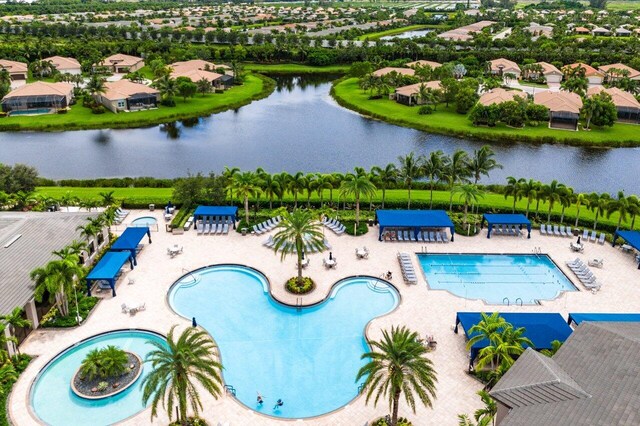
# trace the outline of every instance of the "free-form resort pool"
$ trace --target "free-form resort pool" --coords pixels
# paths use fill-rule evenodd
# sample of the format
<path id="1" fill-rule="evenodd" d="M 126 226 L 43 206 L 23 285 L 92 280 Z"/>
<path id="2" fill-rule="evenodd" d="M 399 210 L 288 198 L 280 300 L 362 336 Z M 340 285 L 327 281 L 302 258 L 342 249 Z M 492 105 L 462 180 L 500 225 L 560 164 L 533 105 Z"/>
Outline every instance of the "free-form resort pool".
<path id="1" fill-rule="evenodd" d="M 31 404 L 36 415 L 45 423 L 52 426 L 87 425 L 97 426 L 109 425 L 127 418 L 143 410 L 141 382 L 149 371 L 149 365 L 144 365 L 142 374 L 133 385 L 121 393 L 104 399 L 91 400 L 79 397 L 71 389 L 70 382 L 87 353 L 93 349 L 114 345 L 126 351 L 135 353 L 143 360 L 153 347 L 148 341 L 164 342 L 164 338 L 154 333 L 138 330 L 126 330 L 106 333 L 86 340 L 64 351 L 51 361 L 38 375 L 31 389 Z"/>
<path id="2" fill-rule="evenodd" d="M 469 299 L 481 299 L 490 304 L 534 304 L 539 300 L 552 300 L 559 296 L 562 291 L 576 291 L 577 289 L 547 255 L 457 254 L 418 254 L 418 258 L 430 289 L 448 290 L 455 295 Z"/>
<path id="3" fill-rule="evenodd" d="M 264 414 L 286 418 L 302 418 L 320 415 L 341 407 L 357 396 L 359 383 L 354 382 L 357 372 L 364 362 L 359 357 L 369 349 L 364 337 L 364 330 L 369 321 L 394 309 L 399 301 L 399 296 L 394 288 L 374 278 L 366 277 L 347 278 L 335 286 L 327 300 L 317 306 L 306 308 L 287 307 L 277 302 L 269 295 L 266 277 L 251 268 L 231 265 L 222 265 L 201 269 L 186 275 L 174 284 L 169 294 L 169 303 L 178 313 L 190 319 L 195 316 L 198 324 L 208 330 L 218 345 L 222 359 L 225 384 L 233 387 L 238 400 L 250 408 Z M 264 405 L 257 404 L 257 392 L 264 397 Z M 279 398 L 285 405 L 274 411 L 274 406 Z"/>
<path id="4" fill-rule="evenodd" d="M 144 216 L 133 220 L 130 225 L 130 226 L 137 227 L 153 227 L 158 224 L 157 223 L 157 219 L 155 217 L 149 216 Z"/>

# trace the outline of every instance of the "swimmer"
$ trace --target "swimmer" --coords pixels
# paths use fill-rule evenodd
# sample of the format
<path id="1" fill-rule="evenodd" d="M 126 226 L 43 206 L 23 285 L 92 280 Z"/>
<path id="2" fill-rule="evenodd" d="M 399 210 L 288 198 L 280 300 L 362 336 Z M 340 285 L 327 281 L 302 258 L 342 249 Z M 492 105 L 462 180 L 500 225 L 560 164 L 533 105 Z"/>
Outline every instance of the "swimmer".
<path id="1" fill-rule="evenodd" d="M 278 399 L 273 409 L 276 410 L 280 407 L 283 406 L 283 401 L 280 399 Z"/>

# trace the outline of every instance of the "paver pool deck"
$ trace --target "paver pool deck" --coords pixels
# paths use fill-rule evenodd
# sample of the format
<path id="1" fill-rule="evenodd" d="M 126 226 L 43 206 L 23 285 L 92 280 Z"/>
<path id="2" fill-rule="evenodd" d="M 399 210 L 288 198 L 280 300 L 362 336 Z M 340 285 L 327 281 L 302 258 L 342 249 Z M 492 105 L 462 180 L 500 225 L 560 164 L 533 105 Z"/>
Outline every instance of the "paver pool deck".
<path id="1" fill-rule="evenodd" d="M 401 303 L 395 311 L 369 323 L 368 338 L 376 340 L 381 337 L 380 330 L 404 324 L 422 336 L 433 335 L 438 342 L 436 351 L 429 353 L 438 376 L 437 397 L 431 409 L 418 405 L 415 415 L 401 399 L 400 414 L 417 425 L 457 425 L 457 414 L 471 414 L 482 405 L 476 393 L 483 386 L 467 374 L 468 359 L 463 332 L 457 335 L 452 332 L 457 311 L 558 312 L 566 317 L 568 312 L 640 312 L 640 290 L 637 284 L 640 272 L 632 256 L 608 244 L 586 243 L 585 253 L 572 253 L 568 247 L 573 238 L 541 236 L 537 230 L 532 232 L 532 238 L 497 236 L 487 239 L 485 230 L 475 237 L 456 236 L 452 244 L 430 243 L 377 242 L 377 228 L 373 227 L 362 237 L 337 236 L 329 229 L 324 230 L 338 264 L 336 269 L 325 270 L 321 261 L 328 253 L 312 254 L 305 274 L 315 280 L 318 289 L 303 298 L 305 304 L 311 304 L 325 298 L 333 284 L 345 277 L 356 275 L 379 276 L 390 269 L 393 274 L 392 282 L 401 293 Z M 170 286 L 186 272 L 209 265 L 228 263 L 248 265 L 264 273 L 269 280 L 274 298 L 295 305 L 297 297 L 284 291 L 283 282 L 296 274 L 295 261 L 291 256 L 281 263 L 280 256 L 262 245 L 269 234 L 244 236 L 232 231 L 227 235 L 199 235 L 193 230 L 178 236 L 165 232 L 162 212 L 133 211 L 127 219 L 127 224 L 137 217 L 154 215 L 158 220 L 160 230 L 152 233 L 152 244 L 146 244 L 138 258 L 138 266 L 132 271 L 126 270 L 117 285 L 117 298 L 103 292 L 103 299 L 82 326 L 72 329 L 39 329 L 33 332 L 21 346 L 21 351 L 36 356 L 15 385 L 9 400 L 9 410 L 12 423 L 22 426 L 41 424 L 30 408 L 29 388 L 40 369 L 62 350 L 85 338 L 111 330 L 135 328 L 151 330 L 165 334 L 173 324 L 189 327 L 191 322 L 177 315 L 167 304 L 167 293 Z M 414 253 L 421 252 L 424 246 L 429 253 L 512 253 L 531 254 L 537 246 L 552 258 L 580 291 L 564 293 L 554 301 L 544 301 L 539 305 L 512 306 L 488 305 L 482 301 L 461 299 L 444 290 L 429 290 L 416 256 L 411 255 L 420 283 L 408 286 L 403 282 L 396 255 L 399 251 Z M 319 417 L 301 420 L 286 420 L 267 417 L 246 408 L 228 394 L 217 400 L 203 394 L 203 417 L 212 425 L 228 422 L 230 426 L 249 425 L 362 425 L 388 412 L 386 401 L 381 400 L 377 408 L 365 404 L 365 396 L 359 396 L 341 409 Z M 577 257 L 586 262 L 590 258 L 604 258 L 604 269 L 591 268 L 603 287 L 596 295 L 582 287 L 564 263 Z M 168 424 L 168 418 L 162 409 L 158 419 L 150 422 L 150 408 L 120 423 L 126 425 Z M 134 304 L 146 302 L 146 310 L 132 316 L 121 313 L 121 303 Z M 167 248 L 174 244 L 184 247 L 183 253 L 172 258 L 167 255 Z M 369 248 L 369 258 L 360 260 L 355 257 L 355 247 Z M 135 284 L 127 286 L 128 278 L 134 279 Z M 114 229 L 121 233 L 124 225 Z"/>

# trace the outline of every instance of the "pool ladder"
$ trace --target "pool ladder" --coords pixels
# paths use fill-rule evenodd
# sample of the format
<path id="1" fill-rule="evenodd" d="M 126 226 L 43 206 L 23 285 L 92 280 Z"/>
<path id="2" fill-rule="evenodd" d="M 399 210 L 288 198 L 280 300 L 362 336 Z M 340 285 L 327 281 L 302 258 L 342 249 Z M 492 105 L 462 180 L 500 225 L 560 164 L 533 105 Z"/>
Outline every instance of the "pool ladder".
<path id="1" fill-rule="evenodd" d="M 357 389 L 358 394 L 361 394 L 364 388 L 365 384 L 366 383 L 361 383 L 358 387 L 358 391 Z"/>
<path id="2" fill-rule="evenodd" d="M 303 301 L 302 297 L 296 297 L 296 308 L 299 313 L 302 309 L 302 301 Z"/>
<path id="3" fill-rule="evenodd" d="M 519 297 L 515 299 L 514 304 L 515 305 L 517 305 L 519 300 L 519 306 L 522 307 L 523 305 L 523 300 Z M 508 297 L 504 297 L 502 302 L 508 306 L 510 306 L 510 301 Z M 506 304 L 505 302 L 506 300 Z"/>
<path id="4" fill-rule="evenodd" d="M 226 392 L 234 396 L 235 398 L 236 394 L 236 389 L 231 385 L 224 385 L 224 388 Z"/>
<path id="5" fill-rule="evenodd" d="M 193 281 L 193 282 L 189 284 L 194 284 L 197 282 L 197 278 L 195 277 L 191 271 L 184 268 L 182 268 L 182 272 L 183 272 L 190 277 Z"/>

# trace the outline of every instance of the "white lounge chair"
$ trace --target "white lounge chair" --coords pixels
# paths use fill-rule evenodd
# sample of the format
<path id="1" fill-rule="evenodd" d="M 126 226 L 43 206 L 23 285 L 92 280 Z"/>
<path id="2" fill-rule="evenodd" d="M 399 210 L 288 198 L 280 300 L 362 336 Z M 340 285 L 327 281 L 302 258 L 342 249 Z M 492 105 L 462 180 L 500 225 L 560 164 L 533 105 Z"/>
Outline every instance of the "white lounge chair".
<path id="1" fill-rule="evenodd" d="M 597 233 L 594 229 L 590 234 L 589 241 L 594 242 L 596 241 L 597 237 L 596 238 Z"/>
<path id="2" fill-rule="evenodd" d="M 605 236 L 606 237 L 604 232 L 601 232 L 598 240 L 598 244 L 604 244 L 605 240 Z"/>
<path id="3" fill-rule="evenodd" d="M 586 241 L 588 240 L 588 237 L 589 233 L 588 229 L 585 228 L 582 235 L 582 239 Z"/>
<path id="4" fill-rule="evenodd" d="M 554 235 L 557 236 L 561 236 L 561 235 L 558 225 L 554 225 L 553 230 Z"/>

